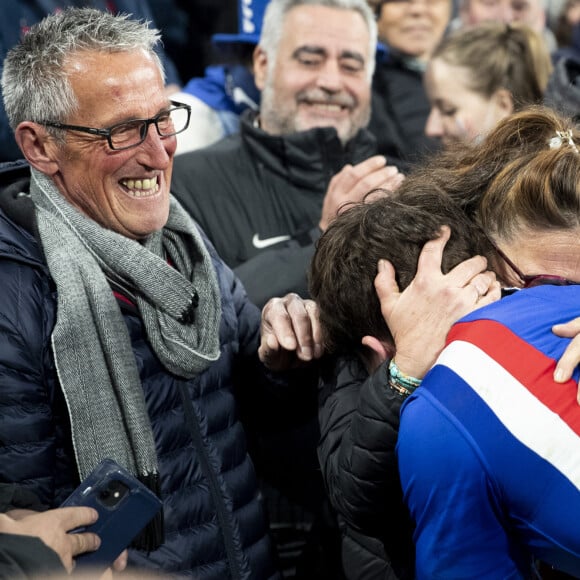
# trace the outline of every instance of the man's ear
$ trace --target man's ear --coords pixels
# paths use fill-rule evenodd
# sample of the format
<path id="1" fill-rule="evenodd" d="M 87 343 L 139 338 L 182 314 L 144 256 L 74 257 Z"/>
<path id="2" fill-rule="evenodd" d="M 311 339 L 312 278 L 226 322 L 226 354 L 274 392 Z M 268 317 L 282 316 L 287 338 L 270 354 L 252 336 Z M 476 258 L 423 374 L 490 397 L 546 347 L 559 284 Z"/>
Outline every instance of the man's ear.
<path id="1" fill-rule="evenodd" d="M 385 342 L 380 340 L 374 336 L 366 335 L 361 340 L 362 345 L 366 347 L 367 349 L 368 356 L 365 357 L 369 364 L 366 366 L 370 366 L 369 372 L 373 372 L 382 362 L 393 357 L 395 353 L 394 347 Z"/>
<path id="2" fill-rule="evenodd" d="M 266 83 L 268 64 L 268 59 L 267 55 L 260 45 L 257 45 L 254 50 L 253 57 L 253 63 L 254 79 L 256 86 L 260 91 L 264 89 Z"/>
<path id="3" fill-rule="evenodd" d="M 514 112 L 514 102 L 512 94 L 508 89 L 501 88 L 496 90 L 492 97 L 492 99 L 499 113 L 499 117 L 503 119 L 504 118 L 510 115 Z"/>
<path id="4" fill-rule="evenodd" d="M 58 170 L 58 164 L 55 156 L 57 145 L 54 140 L 48 133 L 45 128 L 33 122 L 26 121 L 19 124 L 15 131 L 15 139 L 24 156 L 32 167 L 47 175 L 54 175 Z"/>

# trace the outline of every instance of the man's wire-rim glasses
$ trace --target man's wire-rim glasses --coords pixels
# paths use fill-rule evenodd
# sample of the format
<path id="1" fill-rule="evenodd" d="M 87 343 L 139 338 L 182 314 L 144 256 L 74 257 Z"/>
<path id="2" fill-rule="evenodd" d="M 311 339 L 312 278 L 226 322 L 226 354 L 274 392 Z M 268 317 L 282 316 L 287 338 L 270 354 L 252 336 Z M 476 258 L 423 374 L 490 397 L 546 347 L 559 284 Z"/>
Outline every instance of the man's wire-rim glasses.
<path id="1" fill-rule="evenodd" d="M 113 125 L 107 128 L 94 128 L 47 121 L 39 122 L 39 124 L 57 129 L 84 132 L 106 138 L 111 149 L 116 151 L 123 150 L 138 146 L 145 141 L 150 125 L 155 125 L 159 137 L 168 137 L 173 136 L 186 130 L 190 122 L 191 106 L 170 100 L 172 107 L 149 119 L 134 119 Z"/>

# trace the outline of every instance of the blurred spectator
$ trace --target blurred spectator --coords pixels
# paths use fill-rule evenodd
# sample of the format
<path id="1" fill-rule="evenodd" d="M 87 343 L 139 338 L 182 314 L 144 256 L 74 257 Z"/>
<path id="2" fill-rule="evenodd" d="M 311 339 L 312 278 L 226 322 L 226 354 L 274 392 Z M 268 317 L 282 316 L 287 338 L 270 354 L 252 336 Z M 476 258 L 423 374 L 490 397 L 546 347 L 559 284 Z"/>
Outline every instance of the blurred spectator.
<path id="1" fill-rule="evenodd" d="M 565 115 L 575 118 L 578 122 L 580 119 L 580 54 L 571 54 L 569 55 L 560 57 L 554 66 L 554 70 L 551 76 L 546 89 L 544 103 Z"/>
<path id="2" fill-rule="evenodd" d="M 203 76 L 205 68 L 213 61 L 214 53 L 214 47 L 211 40 L 213 33 L 235 31 L 237 24 L 236 20 L 237 10 L 235 6 L 236 0 L 147 0 L 151 8 L 156 26 L 161 29 L 165 50 L 175 64 L 182 80 Z"/>
<path id="3" fill-rule="evenodd" d="M 102 10 L 107 10 L 113 13 L 130 13 L 135 19 L 151 21 L 151 27 L 155 25 L 147 0 L 3 0 L 0 6 L 0 75 L 3 61 L 9 49 L 16 45 L 31 26 L 49 14 L 70 6 L 91 7 Z M 0 104 L 0 162 L 18 159 L 22 156 L 20 151 L 15 142 L 12 130 L 9 126 L 4 108 Z M 166 81 L 170 92 L 174 92 L 182 85 L 176 67 L 161 49 L 159 52 L 165 69 Z"/>
<path id="4" fill-rule="evenodd" d="M 567 0 L 560 14 L 555 27 L 555 34 L 559 49 L 575 46 L 578 51 L 580 36 L 579 32 L 580 18 L 580 0 Z"/>
<path id="5" fill-rule="evenodd" d="M 258 111 L 260 95 L 254 81 L 252 59 L 254 49 L 259 40 L 263 15 L 268 0 L 238 0 L 237 5 L 238 20 L 235 34 L 222 33 L 214 35 L 212 39 L 218 53 L 217 64 L 207 67 L 204 76 L 191 79 L 178 94 L 172 95 L 175 100 L 190 105 L 192 109 L 191 121 L 187 130 L 178 135 L 177 155 L 209 145 L 228 135 L 239 131 L 239 116 L 247 109 Z"/>
<path id="6" fill-rule="evenodd" d="M 444 35 L 451 16 L 452 0 L 369 0 L 377 15 L 379 40 L 385 45 L 385 54 L 379 56 L 373 80 L 373 91 L 372 112 L 369 129 L 377 139 L 379 152 L 387 156 L 393 156 L 407 162 L 417 161 L 424 154 L 435 149 L 438 143 L 426 136 L 424 130 L 429 112 L 429 105 L 423 84 L 423 74 L 429 57 Z"/>
<path id="7" fill-rule="evenodd" d="M 553 54 L 554 69 L 547 86 L 544 100 L 545 104 L 565 115 L 580 120 L 580 0 L 568 0 L 563 9 L 556 28 L 556 35 L 559 47 L 555 54 Z"/>
<path id="8" fill-rule="evenodd" d="M 528 25 L 542 35 L 550 52 L 556 51 L 557 43 L 554 34 L 547 24 L 546 8 L 543 0 L 460 0 L 459 11 L 459 17 L 453 22 L 453 28 L 470 27 L 486 21 L 494 21 L 508 23 L 518 22 Z"/>
<path id="9" fill-rule="evenodd" d="M 257 84 L 262 91 L 260 112 L 247 111 L 241 118 L 241 132 L 205 149 L 177 156 L 172 179 L 172 190 L 184 206 L 202 226 L 223 259 L 237 272 L 253 302 L 262 306 L 271 297 L 292 291 L 305 295 L 307 291 L 306 273 L 316 240 L 342 204 L 366 194 L 373 186 L 389 185 L 401 178 L 393 167 L 385 167 L 385 158 L 375 157 L 375 141 L 365 128 L 370 112 L 370 87 L 376 47 L 376 31 L 374 19 L 366 3 L 360 0 L 281 0 L 267 6 L 266 14 L 272 14 L 270 25 L 265 19 L 259 46 L 254 55 L 254 70 Z M 315 19 L 318 10 L 334 19 L 322 27 Z"/>
<path id="10" fill-rule="evenodd" d="M 526 25 L 508 25 L 490 22 L 468 29 L 456 31 L 446 38 L 435 51 L 426 71 L 425 82 L 431 105 L 431 111 L 426 127 L 427 135 L 441 139 L 445 146 L 454 141 L 481 139 L 502 119 L 527 105 L 541 103 L 551 70 L 550 56 L 540 36 Z"/>
<path id="11" fill-rule="evenodd" d="M 561 57 L 571 57 L 580 58 L 580 0 L 568 0 L 562 10 L 555 28 L 556 38 L 558 42 L 558 49 L 554 55 L 554 62 L 558 62 Z"/>

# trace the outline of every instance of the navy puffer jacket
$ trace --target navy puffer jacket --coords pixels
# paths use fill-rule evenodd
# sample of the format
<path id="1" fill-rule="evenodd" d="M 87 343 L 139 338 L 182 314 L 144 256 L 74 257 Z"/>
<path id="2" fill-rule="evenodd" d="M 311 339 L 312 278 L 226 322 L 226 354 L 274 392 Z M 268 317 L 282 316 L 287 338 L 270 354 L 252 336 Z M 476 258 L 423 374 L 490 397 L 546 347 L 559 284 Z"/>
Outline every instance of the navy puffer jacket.
<path id="1" fill-rule="evenodd" d="M 157 447 L 164 507 L 166 540 L 161 548 L 149 554 L 131 551 L 130 565 L 158 569 L 203 580 L 233 578 L 265 579 L 278 577 L 270 556 L 270 545 L 253 467 L 247 453 L 244 433 L 236 415 L 232 389 L 234 364 L 239 357 L 254 358 L 258 342 L 259 312 L 247 299 L 243 288 L 230 270 L 212 253 L 221 291 L 223 312 L 220 328 L 221 355 L 218 361 L 192 381 L 180 380 L 163 369 L 146 340 L 142 322 L 133 308 L 120 302 L 129 331 L 142 382 Z M 0 277 L 2 289 L 0 304 L 0 482 L 18 484 L 34 492 L 45 507 L 57 507 L 79 482 L 70 437 L 67 409 L 58 382 L 51 353 L 50 337 L 56 314 L 55 289 L 33 231 L 32 208 L 27 197 L 14 197 L 24 186 L 20 183 L 0 193 Z M 184 415 L 184 397 L 191 404 L 191 422 Z"/>

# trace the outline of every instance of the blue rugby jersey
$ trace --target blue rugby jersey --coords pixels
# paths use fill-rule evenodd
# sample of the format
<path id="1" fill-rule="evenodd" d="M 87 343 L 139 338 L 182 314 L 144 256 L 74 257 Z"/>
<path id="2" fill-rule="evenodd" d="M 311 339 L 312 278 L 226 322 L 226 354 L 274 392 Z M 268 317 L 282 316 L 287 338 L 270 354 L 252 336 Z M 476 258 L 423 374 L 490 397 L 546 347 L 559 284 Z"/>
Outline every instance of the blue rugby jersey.
<path id="1" fill-rule="evenodd" d="M 476 579 L 530 578 L 532 556 L 580 577 L 580 407 L 576 401 L 578 373 L 564 385 L 552 382 L 554 366 L 570 341 L 553 335 L 551 325 L 568 321 L 580 315 L 580 286 L 543 286 L 518 292 L 468 316 L 453 327 L 444 350 L 421 386 L 403 405 L 398 448 L 400 472 L 405 498 L 416 524 L 417 577 L 432 580 L 438 578 Z"/>

